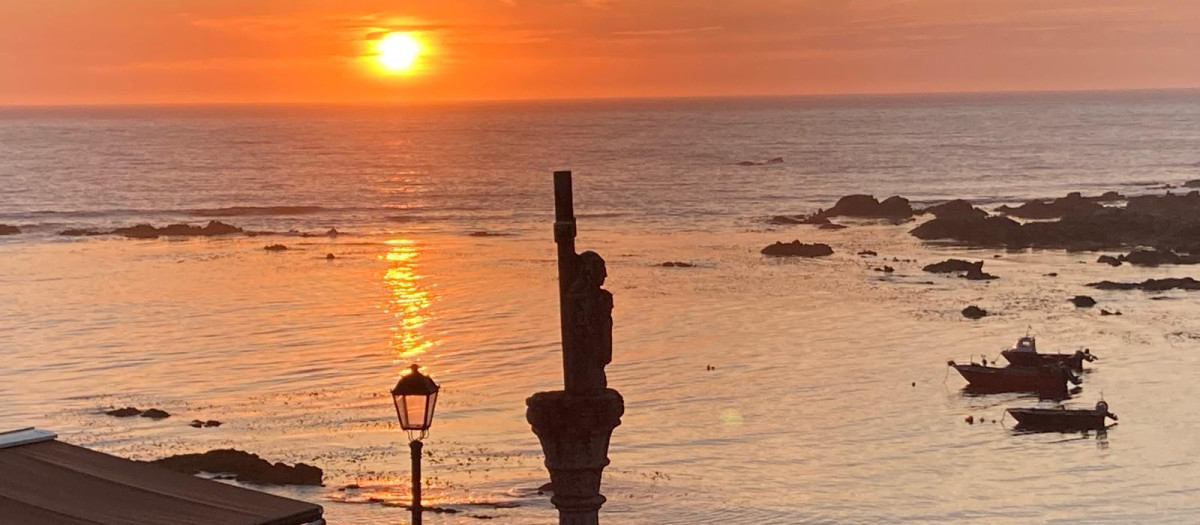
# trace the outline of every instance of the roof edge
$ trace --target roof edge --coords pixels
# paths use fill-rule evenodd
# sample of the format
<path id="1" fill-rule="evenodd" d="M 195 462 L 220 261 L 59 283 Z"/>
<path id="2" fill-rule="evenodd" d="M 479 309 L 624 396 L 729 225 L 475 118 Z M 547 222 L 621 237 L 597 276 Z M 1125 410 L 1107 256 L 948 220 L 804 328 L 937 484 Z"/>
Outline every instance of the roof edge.
<path id="1" fill-rule="evenodd" d="M 0 449 L 15 447 L 30 444 L 53 440 L 57 438 L 57 434 L 53 432 L 32 427 L 0 432 Z"/>

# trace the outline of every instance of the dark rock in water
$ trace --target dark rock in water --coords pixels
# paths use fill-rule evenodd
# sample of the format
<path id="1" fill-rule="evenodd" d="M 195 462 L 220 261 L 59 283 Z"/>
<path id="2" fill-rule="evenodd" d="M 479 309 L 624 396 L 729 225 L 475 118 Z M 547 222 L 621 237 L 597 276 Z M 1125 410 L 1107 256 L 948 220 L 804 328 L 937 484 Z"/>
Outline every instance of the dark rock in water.
<path id="1" fill-rule="evenodd" d="M 1112 202 L 1124 200 L 1127 198 L 1116 191 L 1107 191 L 1100 196 L 1091 199 L 1097 202 Z"/>
<path id="2" fill-rule="evenodd" d="M 1124 315 L 1119 311 L 1110 311 L 1106 309 L 1102 309 L 1101 312 L 1101 316 L 1111 316 L 1115 315 L 1117 316 Z"/>
<path id="3" fill-rule="evenodd" d="M 539 494 L 544 493 L 550 492 L 551 494 L 554 490 L 552 482 L 547 482 L 540 486 L 539 486 L 537 490 Z"/>
<path id="4" fill-rule="evenodd" d="M 1078 295 L 1070 299 L 1076 308 L 1089 308 L 1096 305 L 1097 303 L 1094 299 L 1088 296 Z"/>
<path id="5" fill-rule="evenodd" d="M 1091 287 L 1104 290 L 1140 290 L 1153 292 L 1156 291 L 1163 291 L 1175 289 L 1188 290 L 1200 290 L 1200 282 L 1190 277 L 1180 278 L 1151 279 L 1138 283 L 1132 283 L 1105 281 L 1087 284 Z"/>
<path id="6" fill-rule="evenodd" d="M 826 217 L 845 216 L 871 218 L 910 218 L 914 212 L 908 200 L 898 196 L 890 197 L 881 202 L 871 195 L 847 195 L 838 200 L 834 207 L 820 214 Z"/>
<path id="7" fill-rule="evenodd" d="M 825 230 L 839 230 L 846 229 L 848 226 L 838 224 L 830 223 L 819 225 L 818 229 Z"/>
<path id="8" fill-rule="evenodd" d="M 1184 187 L 1191 188 L 1200 188 L 1200 180 L 1189 180 L 1183 184 Z"/>
<path id="9" fill-rule="evenodd" d="M 998 279 L 998 276 L 993 275 L 982 271 L 982 263 L 977 267 L 973 267 L 960 277 L 962 277 L 968 280 L 991 280 Z"/>
<path id="10" fill-rule="evenodd" d="M 1098 258 L 1097 262 L 1107 264 L 1114 267 L 1120 266 L 1122 263 L 1122 261 L 1116 257 L 1108 255 L 1102 255 Z"/>
<path id="11" fill-rule="evenodd" d="M 8 225 L 4 224 L 0 224 L 0 235 L 9 235 L 20 234 L 21 232 L 20 228 L 16 226 Z"/>
<path id="12" fill-rule="evenodd" d="M 328 253 L 325 257 L 326 260 L 332 260 L 336 259 L 336 256 L 334 254 L 330 253 Z"/>
<path id="13" fill-rule="evenodd" d="M 772 256 L 821 257 L 832 255 L 834 250 L 829 246 L 821 243 L 811 244 L 801 243 L 798 239 L 790 243 L 777 242 L 761 250 L 762 254 Z"/>
<path id="14" fill-rule="evenodd" d="M 1190 255 L 1180 255 L 1171 250 L 1133 250 L 1129 254 L 1120 256 L 1119 260 L 1137 266 L 1180 265 L 1189 264 L 1200 264 L 1200 256 Z"/>
<path id="15" fill-rule="evenodd" d="M 949 259 L 941 262 L 927 265 L 923 267 L 923 271 L 933 273 L 949 273 L 970 272 L 974 271 L 982 273 L 983 261 L 972 262 L 956 259 Z"/>
<path id="16" fill-rule="evenodd" d="M 1057 277 L 1059 273 L 1055 272 L 1051 272 L 1046 274 L 1045 275 L 1045 276 L 1050 277 Z"/>
<path id="17" fill-rule="evenodd" d="M 220 449 L 206 452 L 202 454 L 189 454 L 177 455 L 152 461 L 150 463 L 178 472 L 189 474 L 196 474 L 202 472 L 236 474 L 236 480 L 249 483 L 285 485 L 321 485 L 323 480 L 323 472 L 320 468 L 302 463 L 291 466 L 281 463 L 271 463 L 253 454 L 233 449 Z"/>
<path id="18" fill-rule="evenodd" d="M 677 261 L 669 261 L 661 263 L 661 267 L 672 267 L 687 268 L 694 267 L 694 264 L 685 262 Z"/>
<path id="19" fill-rule="evenodd" d="M 969 319 L 980 319 L 989 315 L 987 311 L 974 305 L 972 305 L 965 308 L 961 311 L 962 316 Z"/>
<path id="20" fill-rule="evenodd" d="M 280 244 L 273 244 L 264 247 L 264 250 L 269 251 L 284 251 L 289 250 L 287 246 Z"/>
<path id="21" fill-rule="evenodd" d="M 326 233 L 327 236 L 332 237 L 336 237 L 341 234 L 340 233 L 336 228 L 330 228 Z"/>
<path id="22" fill-rule="evenodd" d="M 67 229 L 59 232 L 59 235 L 66 236 L 96 236 L 110 233 L 92 229 Z"/>
<path id="23" fill-rule="evenodd" d="M 188 425 L 194 428 L 218 427 L 222 424 L 220 421 L 212 420 L 203 421 L 201 420 L 193 420 Z"/>
<path id="24" fill-rule="evenodd" d="M 140 416 L 156 420 L 164 419 L 170 417 L 170 414 L 165 411 L 156 408 L 152 408 L 141 412 Z"/>
<path id="25" fill-rule="evenodd" d="M 857 253 L 857 255 L 862 256 L 876 256 L 878 255 L 875 251 L 871 250 L 862 250 Z"/>
<path id="26" fill-rule="evenodd" d="M 932 213 L 936 218 L 959 219 L 981 219 L 988 216 L 987 212 L 974 207 L 970 202 L 962 199 L 956 199 L 951 201 L 924 209 L 921 213 Z"/>
<path id="27" fill-rule="evenodd" d="M 886 266 L 875 268 L 874 271 L 886 273 L 893 273 L 896 271 L 893 267 L 885 265 Z"/>
<path id="28" fill-rule="evenodd" d="M 127 407 L 108 411 L 104 413 L 111 416 L 124 418 L 125 417 L 130 417 L 142 415 L 143 411 L 134 407 Z"/>
<path id="29" fill-rule="evenodd" d="M 752 161 L 740 161 L 736 163 L 736 165 L 741 166 L 759 166 L 764 164 L 758 162 Z"/>
<path id="30" fill-rule="evenodd" d="M 780 164 L 784 163 L 784 159 L 781 157 L 774 157 L 776 158 L 767 159 L 766 164 Z"/>
<path id="31" fill-rule="evenodd" d="M 211 221 L 203 227 L 184 224 L 173 224 L 159 228 L 153 226 L 149 224 L 142 224 L 130 227 L 118 228 L 112 231 L 113 234 L 121 235 L 131 238 L 156 238 L 160 236 L 216 236 L 237 233 L 243 233 L 243 229 L 218 221 Z"/>
<path id="32" fill-rule="evenodd" d="M 998 216 L 979 218 L 936 218 L 920 225 L 910 231 L 911 235 L 923 240 L 953 240 L 976 246 L 1004 246 L 1021 245 L 1022 225 L 1007 217 Z"/>

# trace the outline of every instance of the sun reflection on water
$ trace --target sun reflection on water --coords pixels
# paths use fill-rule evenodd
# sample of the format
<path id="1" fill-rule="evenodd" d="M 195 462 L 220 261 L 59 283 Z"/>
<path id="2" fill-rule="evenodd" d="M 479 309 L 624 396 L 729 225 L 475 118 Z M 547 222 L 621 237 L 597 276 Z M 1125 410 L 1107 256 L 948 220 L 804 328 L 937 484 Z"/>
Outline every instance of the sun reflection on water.
<path id="1" fill-rule="evenodd" d="M 433 297 L 427 287 L 422 284 L 423 276 L 418 273 L 421 255 L 419 247 L 415 241 L 408 239 L 395 239 L 387 242 L 390 247 L 387 253 L 382 257 L 391 265 L 384 275 L 384 280 L 392 295 L 385 311 L 392 314 L 397 320 L 397 324 L 392 327 L 391 345 L 393 349 L 393 361 L 398 363 L 411 361 L 415 357 L 424 353 L 436 345 L 436 341 L 428 338 L 423 330 L 432 318 L 430 310 Z"/>

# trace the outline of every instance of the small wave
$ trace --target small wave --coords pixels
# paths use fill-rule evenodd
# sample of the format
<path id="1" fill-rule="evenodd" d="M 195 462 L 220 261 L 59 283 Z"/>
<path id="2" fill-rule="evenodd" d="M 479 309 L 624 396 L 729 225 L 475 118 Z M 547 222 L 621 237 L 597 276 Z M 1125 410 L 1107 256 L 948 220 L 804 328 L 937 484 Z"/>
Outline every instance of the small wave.
<path id="1" fill-rule="evenodd" d="M 187 210 L 187 214 L 206 217 L 254 216 L 285 215 L 298 215 L 319 213 L 333 210 L 319 206 L 235 206 L 231 207 Z"/>

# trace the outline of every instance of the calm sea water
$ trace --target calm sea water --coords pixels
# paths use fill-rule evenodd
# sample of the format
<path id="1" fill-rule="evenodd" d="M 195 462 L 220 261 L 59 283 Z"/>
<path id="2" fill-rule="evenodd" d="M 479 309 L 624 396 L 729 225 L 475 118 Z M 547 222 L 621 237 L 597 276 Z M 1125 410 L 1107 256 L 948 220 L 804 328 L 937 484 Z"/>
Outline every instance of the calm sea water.
<path id="1" fill-rule="evenodd" d="M 1148 185 L 1200 178 L 1200 93 L 1128 93 L 651 101 L 391 107 L 58 108 L 0 110 L 0 221 L 27 232 L 0 239 L 0 428 L 34 425 L 59 431 L 63 440 L 138 459 L 233 445 L 276 461 L 312 462 L 326 469 L 326 487 L 269 490 L 323 504 L 333 524 L 406 523 L 407 451 L 386 392 L 408 362 L 422 362 L 444 386 L 426 461 L 430 498 L 461 513 L 431 515 L 430 523 L 556 523 L 552 506 L 533 490 L 546 480 L 536 439 L 524 421 L 524 397 L 560 384 L 550 171 L 574 169 L 581 246 L 606 256 L 615 300 L 615 346 L 609 381 L 627 399 L 627 414 L 614 436 L 605 483 L 607 523 L 1162 523 L 1200 520 L 1200 352 L 1200 311 L 1188 293 L 1088 292 L 1087 281 L 1190 275 L 1191 267 L 1144 269 L 1093 264 L 1094 253 L 976 251 L 919 244 L 900 226 L 863 222 L 841 232 L 765 225 L 770 214 L 808 212 L 848 193 L 900 194 L 924 203 L 962 196 L 988 205 L 1080 191 L 1152 192 Z M 1046 349 L 1068 351 L 1085 344 L 1102 357 L 1069 406 L 1090 406 L 1103 395 L 1122 420 L 1106 434 L 1013 434 L 1003 409 L 1039 403 L 1018 395 L 964 397 L 944 361 L 997 352 L 1031 327 Z M 335 226 L 343 236 L 139 240 L 59 237 L 59 229 L 210 220 L 251 228 L 318 233 Z M 921 265 L 951 256 L 981 258 L 1001 280 L 983 284 L 923 274 Z M 830 243 L 838 253 L 824 260 L 767 260 L 757 253 L 764 244 L 796 238 Z M 104 417 L 102 409 L 128 405 L 164 408 L 175 415 L 161 422 Z M 1065 299 L 1087 292 L 1121 317 L 1074 309 Z M 971 323 L 957 312 L 975 303 L 999 315 Z M 871 270 L 883 262 L 853 255 L 874 249 L 898 270 L 890 276 Z M 750 168 L 735 163 L 774 157 L 786 163 Z M 220 428 L 190 429 L 191 419 L 219 419 Z M 692 261 L 696 268 L 661 268 L 667 260 Z M 278 241 L 292 249 L 277 254 L 261 248 Z"/>

